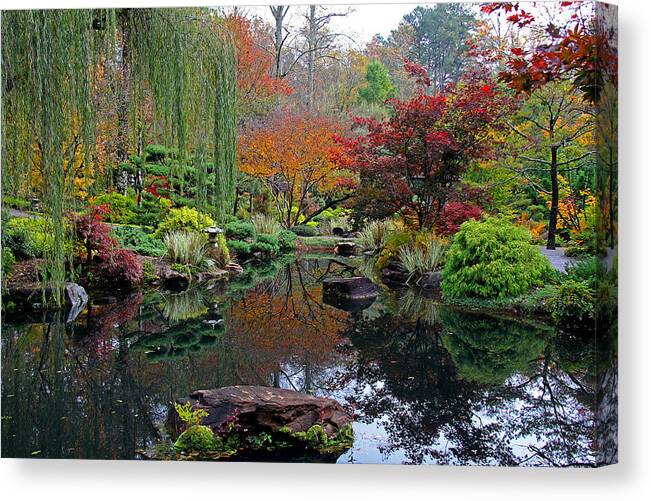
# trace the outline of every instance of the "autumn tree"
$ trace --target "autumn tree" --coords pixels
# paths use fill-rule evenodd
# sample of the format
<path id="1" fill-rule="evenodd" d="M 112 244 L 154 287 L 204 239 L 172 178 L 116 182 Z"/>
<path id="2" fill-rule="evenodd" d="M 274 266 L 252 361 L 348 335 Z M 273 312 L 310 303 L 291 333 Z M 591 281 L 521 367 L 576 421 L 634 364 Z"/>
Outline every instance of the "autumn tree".
<path id="1" fill-rule="evenodd" d="M 562 82 L 549 84 L 536 90 L 518 113 L 510 127 L 516 136 L 513 146 L 521 163 L 512 168 L 513 172 L 523 177 L 538 191 L 549 197 L 549 215 L 547 249 L 555 249 L 559 215 L 559 175 L 571 179 L 571 174 L 594 166 L 594 153 L 591 140 L 594 127 L 591 109 L 584 104 L 580 93 L 568 84 Z"/>
<path id="2" fill-rule="evenodd" d="M 374 192 L 385 206 L 393 211 L 400 211 L 420 228 L 431 228 L 437 220 L 471 160 L 489 155 L 492 150 L 491 132 L 504 126 L 503 118 L 512 108 L 512 101 L 495 83 L 472 75 L 461 83 L 447 88 L 446 92 L 436 96 L 426 95 L 426 89 L 431 83 L 424 69 L 411 63 L 410 67 L 421 84 L 421 93 L 408 100 L 389 100 L 390 116 L 382 119 L 356 117 L 355 123 L 366 131 L 353 140 L 344 141 L 348 148 L 350 165 L 360 172 L 362 180 L 366 179 L 382 189 Z"/>
<path id="3" fill-rule="evenodd" d="M 284 113 L 272 117 L 264 124 L 243 135 L 240 141 L 240 170 L 261 180 L 269 187 L 277 210 L 283 225 L 288 228 L 304 220 L 309 220 L 326 208 L 335 206 L 352 196 L 349 189 L 354 183 L 351 173 L 342 169 L 343 146 L 334 139 L 341 133 L 340 127 L 332 120 L 321 116 L 305 114 L 296 115 Z M 310 202 L 313 197 L 322 197 L 324 201 L 320 208 L 310 213 Z"/>
<path id="4" fill-rule="evenodd" d="M 263 31 L 259 20 L 246 18 L 236 12 L 225 18 L 225 24 L 233 35 L 236 48 L 237 70 L 238 113 L 242 116 L 264 113 L 279 96 L 291 93 L 291 88 L 285 80 L 274 75 L 274 55 L 260 46 L 255 41 L 260 38 Z"/>

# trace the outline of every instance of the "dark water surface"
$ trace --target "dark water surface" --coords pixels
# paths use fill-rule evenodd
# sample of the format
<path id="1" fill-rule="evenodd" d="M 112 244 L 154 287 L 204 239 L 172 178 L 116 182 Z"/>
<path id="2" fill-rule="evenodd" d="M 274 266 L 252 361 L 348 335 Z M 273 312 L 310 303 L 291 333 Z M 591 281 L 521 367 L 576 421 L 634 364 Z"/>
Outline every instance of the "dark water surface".
<path id="1" fill-rule="evenodd" d="M 350 275 L 356 262 L 326 259 L 306 259 L 275 264 L 249 272 L 229 285 L 202 286 L 178 295 L 156 292 L 94 301 L 72 324 L 50 315 L 5 320 L 2 326 L 2 457 L 20 457 L 128 459 L 157 442 L 171 402 L 198 389 L 241 384 L 278 386 L 336 399 L 354 409 L 356 439 L 352 448 L 338 459 L 338 463 L 431 463 L 485 465 L 589 465 L 595 461 L 595 385 L 593 344 L 589 337 L 558 332 L 555 328 L 533 321 L 466 312 L 439 304 L 412 291 L 383 293 L 371 306 L 361 311 L 346 311 L 323 303 L 320 282 L 324 276 Z"/>

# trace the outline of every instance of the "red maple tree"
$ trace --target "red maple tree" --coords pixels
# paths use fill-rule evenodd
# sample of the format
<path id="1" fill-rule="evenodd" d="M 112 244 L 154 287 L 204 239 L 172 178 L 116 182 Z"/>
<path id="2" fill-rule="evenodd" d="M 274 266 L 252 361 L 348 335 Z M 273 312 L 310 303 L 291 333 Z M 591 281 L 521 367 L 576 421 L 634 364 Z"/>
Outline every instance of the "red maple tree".
<path id="1" fill-rule="evenodd" d="M 348 150 L 350 167 L 359 171 L 362 179 L 370 180 L 377 186 L 382 186 L 382 202 L 394 212 L 401 211 L 406 219 L 421 228 L 431 228 L 436 222 L 470 161 L 474 159 L 489 157 L 494 150 L 495 140 L 493 132 L 505 126 L 502 120 L 513 109 L 514 99 L 494 82 L 473 73 L 441 94 L 432 96 L 425 93 L 428 82 L 420 77 L 418 83 L 421 91 L 409 100 L 389 100 L 390 113 L 388 118 L 382 119 L 355 117 L 353 122 L 367 132 L 353 139 L 342 139 Z M 421 73 L 413 62 L 405 69 L 417 78 Z"/>

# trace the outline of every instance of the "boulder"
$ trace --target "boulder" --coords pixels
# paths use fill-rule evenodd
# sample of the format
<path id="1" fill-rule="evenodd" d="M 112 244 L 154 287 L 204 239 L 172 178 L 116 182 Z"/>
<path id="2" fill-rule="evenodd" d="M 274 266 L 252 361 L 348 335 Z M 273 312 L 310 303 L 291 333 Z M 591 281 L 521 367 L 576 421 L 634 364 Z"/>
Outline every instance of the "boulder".
<path id="1" fill-rule="evenodd" d="M 68 312 L 67 319 L 67 323 L 73 322 L 85 307 L 88 301 L 88 295 L 83 287 L 75 283 L 67 282 L 64 289 L 64 296 L 66 303 L 70 308 Z"/>
<path id="2" fill-rule="evenodd" d="M 47 286 L 44 289 L 39 283 L 35 283 L 22 286 L 9 288 L 5 296 L 14 302 L 19 309 L 26 308 L 47 310 L 56 308 L 54 298 L 55 292 L 53 287 Z M 88 296 L 85 290 L 81 285 L 71 282 L 65 282 L 63 292 L 64 306 L 68 309 L 67 322 L 72 322 L 84 309 L 88 301 Z"/>
<path id="3" fill-rule="evenodd" d="M 344 235 L 345 231 L 343 228 L 339 227 L 333 227 L 332 230 L 332 234 L 336 236 L 340 237 Z"/>
<path id="4" fill-rule="evenodd" d="M 420 281 L 420 285 L 423 289 L 432 290 L 440 288 L 441 276 L 441 271 L 430 272 L 426 273 L 422 276 Z"/>
<path id="5" fill-rule="evenodd" d="M 171 290 L 180 291 L 185 290 L 189 287 L 190 281 L 190 277 L 185 274 L 168 267 L 169 268 L 164 269 L 161 277 L 165 287 Z"/>
<path id="6" fill-rule="evenodd" d="M 237 263 L 233 262 L 229 262 L 226 266 L 225 268 L 227 272 L 231 275 L 237 275 L 241 274 L 244 270 L 243 270 L 242 266 Z"/>
<path id="7" fill-rule="evenodd" d="M 351 423 L 352 417 L 336 400 L 316 397 L 286 389 L 257 386 L 233 386 L 216 389 L 196 391 L 180 403 L 189 401 L 194 409 L 201 409 L 207 412 L 207 416 L 203 417 L 201 424 L 210 427 L 217 436 L 232 432 L 234 425 L 237 430 L 250 435 L 257 435 L 261 433 L 291 433 L 306 432 L 315 425 L 319 424 L 329 438 L 337 436 L 339 430 Z M 177 435 L 182 428 L 182 423 L 173 409 L 168 420 L 173 435 Z"/>
<path id="8" fill-rule="evenodd" d="M 408 275 L 401 267 L 399 262 L 395 261 L 390 261 L 385 267 L 381 269 L 381 276 L 382 282 L 390 286 L 402 286 L 406 284 L 408 277 Z"/>
<path id="9" fill-rule="evenodd" d="M 342 240 L 336 243 L 334 250 L 335 254 L 345 256 L 351 256 L 357 254 L 358 247 L 356 243 L 352 241 Z"/>
<path id="10" fill-rule="evenodd" d="M 350 278 L 336 277 L 326 278 L 323 282 L 323 293 L 324 299 L 329 298 L 355 300 L 366 300 L 374 298 L 378 295 L 379 291 L 378 287 L 367 277 L 354 277 Z"/>

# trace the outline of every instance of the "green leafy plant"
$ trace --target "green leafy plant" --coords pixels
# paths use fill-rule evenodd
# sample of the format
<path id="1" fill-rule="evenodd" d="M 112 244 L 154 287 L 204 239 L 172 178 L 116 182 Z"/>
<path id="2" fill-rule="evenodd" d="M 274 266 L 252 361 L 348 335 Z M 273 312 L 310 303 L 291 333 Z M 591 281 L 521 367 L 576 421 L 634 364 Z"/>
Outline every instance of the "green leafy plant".
<path id="1" fill-rule="evenodd" d="M 543 285 L 546 279 L 552 276 L 552 269 L 548 261 L 535 246 L 531 245 L 528 231 L 517 227 L 505 220 L 491 217 L 481 221 L 471 220 L 462 224 L 447 254 L 441 285 L 444 295 L 450 298 L 472 297 L 484 299 L 514 297 L 524 293 L 534 287 Z"/>
<path id="2" fill-rule="evenodd" d="M 230 240 L 242 240 L 251 239 L 255 238 L 256 232 L 255 226 L 249 222 L 242 221 L 236 220 L 238 221 L 232 221 L 226 224 L 224 228 L 224 233 L 226 237 Z"/>
<path id="3" fill-rule="evenodd" d="M 307 236 L 305 237 L 315 236 L 319 233 L 317 228 L 312 226 L 299 224 L 292 227 L 290 230 L 294 233 L 299 236 Z"/>
<path id="4" fill-rule="evenodd" d="M 18 259 L 38 258 L 43 257 L 52 250 L 54 243 L 54 236 L 49 232 L 46 220 L 41 218 L 12 218 L 6 223 L 5 236 L 5 243 L 12 251 Z"/>
<path id="5" fill-rule="evenodd" d="M 251 249 L 252 253 L 260 253 L 262 257 L 266 259 L 271 258 L 277 255 L 280 251 L 280 245 L 277 237 L 270 235 L 266 235 L 258 235 L 256 241 L 251 244 Z"/>
<path id="6" fill-rule="evenodd" d="M 93 198 L 91 204 L 94 206 L 106 206 L 108 210 L 104 217 L 104 221 L 115 223 L 128 224 L 133 222 L 137 207 L 135 200 L 131 197 L 117 192 L 112 192 L 99 195 Z"/>
<path id="7" fill-rule="evenodd" d="M 188 401 L 183 404 L 175 403 L 174 408 L 182 422 L 189 426 L 199 425 L 203 417 L 208 417 L 208 412 L 204 409 L 197 409 L 193 408 L 192 403 Z"/>
<path id="8" fill-rule="evenodd" d="M 147 256 L 160 257 L 166 254 L 166 248 L 162 240 L 154 237 L 149 233 L 138 227 L 121 226 L 112 228 L 111 233 L 114 238 L 116 238 L 122 247 L 132 250 L 136 253 Z"/>
<path id="9" fill-rule="evenodd" d="M 167 215 L 166 219 L 160 223 L 154 235 L 155 237 L 159 237 L 170 231 L 176 230 L 180 230 L 200 232 L 208 227 L 213 226 L 214 222 L 210 216 L 195 209 L 187 207 L 172 208 Z"/>
<path id="10" fill-rule="evenodd" d="M 569 327 L 582 327 L 587 326 L 594 322 L 595 314 L 595 291 L 587 282 L 571 279 L 566 279 L 559 287 L 549 303 L 552 317 L 556 323 Z"/>

